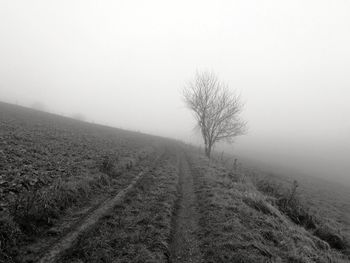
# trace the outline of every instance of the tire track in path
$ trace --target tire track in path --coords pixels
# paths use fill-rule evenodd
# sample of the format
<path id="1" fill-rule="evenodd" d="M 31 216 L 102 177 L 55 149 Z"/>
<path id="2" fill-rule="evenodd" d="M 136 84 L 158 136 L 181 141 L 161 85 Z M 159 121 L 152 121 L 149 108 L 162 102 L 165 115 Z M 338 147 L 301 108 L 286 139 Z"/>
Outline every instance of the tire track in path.
<path id="1" fill-rule="evenodd" d="M 169 263 L 184 263 L 188 262 L 195 263 L 202 262 L 202 258 L 197 237 L 198 229 L 198 213 L 196 196 L 194 190 L 194 182 L 186 155 L 182 152 L 179 153 L 179 197 L 174 215 L 172 229 L 172 237 L 170 243 L 170 252 Z"/>
<path id="2" fill-rule="evenodd" d="M 44 255 L 35 262 L 42 263 L 52 263 L 57 262 L 60 256 L 66 251 L 73 246 L 75 242 L 81 234 L 97 224 L 100 219 L 110 211 L 113 207 L 122 202 L 125 196 L 136 184 L 136 183 L 158 164 L 165 154 L 163 152 L 145 172 L 140 172 L 127 187 L 122 190 L 116 195 L 112 198 L 109 199 L 104 202 L 81 221 L 79 225 L 64 236 L 60 239 L 52 246 L 48 249 Z"/>

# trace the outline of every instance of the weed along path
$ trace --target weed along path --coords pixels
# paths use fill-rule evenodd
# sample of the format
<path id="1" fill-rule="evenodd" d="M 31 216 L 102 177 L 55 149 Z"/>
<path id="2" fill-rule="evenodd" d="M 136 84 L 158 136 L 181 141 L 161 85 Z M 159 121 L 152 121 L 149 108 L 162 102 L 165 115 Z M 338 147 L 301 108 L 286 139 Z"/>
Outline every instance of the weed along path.
<path id="1" fill-rule="evenodd" d="M 65 235 L 60 238 L 54 243 L 49 246 L 46 250 L 35 262 L 44 263 L 48 263 L 59 262 L 60 256 L 73 246 L 78 239 L 82 234 L 90 229 L 94 226 L 98 224 L 99 220 L 103 217 L 117 205 L 123 202 L 125 197 L 146 174 L 150 172 L 164 157 L 164 153 L 161 153 L 155 160 L 150 167 L 146 168 L 145 171 L 139 172 L 138 174 L 127 187 L 118 192 L 115 196 L 104 201 L 94 209 L 82 217 L 80 221 L 75 224 Z"/>
<path id="2" fill-rule="evenodd" d="M 172 239 L 170 245 L 170 263 L 179 263 L 194 262 L 192 263 L 202 262 L 201 255 L 197 238 L 198 228 L 198 219 L 197 202 L 194 190 L 194 182 L 187 157 L 180 153 L 179 168 L 179 198 L 177 203 L 173 220 Z"/>

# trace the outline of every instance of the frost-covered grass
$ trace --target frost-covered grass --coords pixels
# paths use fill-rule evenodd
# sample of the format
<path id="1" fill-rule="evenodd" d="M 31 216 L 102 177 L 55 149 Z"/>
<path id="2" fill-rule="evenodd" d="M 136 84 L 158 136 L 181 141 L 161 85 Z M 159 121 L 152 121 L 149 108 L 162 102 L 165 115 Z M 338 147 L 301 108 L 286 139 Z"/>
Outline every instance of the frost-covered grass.
<path id="1" fill-rule="evenodd" d="M 154 153 L 160 138 L 103 126 L 80 122 L 60 116 L 31 110 L 0 102 L 0 230 L 0 262 L 11 262 L 17 257 L 21 243 L 29 243 L 42 234 L 62 216 L 68 208 L 81 207 L 96 196 L 108 192 L 109 188 L 117 189 L 132 180 L 132 178 L 126 178 L 122 175 L 143 159 Z M 109 172 L 101 169 L 101 164 L 106 156 L 118 156 L 118 159 L 112 160 Z"/>
<path id="2" fill-rule="evenodd" d="M 113 209 L 110 214 L 101 220 L 96 228 L 83 234 L 76 245 L 64 255 L 63 262 L 167 262 L 167 257 L 169 254 L 169 248 L 168 246 L 171 233 L 171 225 L 172 215 L 177 195 L 178 173 L 174 157 L 163 161 L 137 183 L 135 188 L 127 194 L 124 201 Z"/>
<path id="3" fill-rule="evenodd" d="M 332 249 L 329 244 L 318 236 L 292 221 L 289 216 L 276 205 L 276 198 L 264 194 L 257 190 L 255 186 L 248 176 L 230 171 L 216 162 L 209 163 L 207 160 L 193 157 L 193 172 L 196 173 L 198 199 L 201 217 L 200 222 L 201 231 L 200 235 L 201 247 L 206 262 L 316 262 L 346 262 L 350 260 L 338 250 Z"/>

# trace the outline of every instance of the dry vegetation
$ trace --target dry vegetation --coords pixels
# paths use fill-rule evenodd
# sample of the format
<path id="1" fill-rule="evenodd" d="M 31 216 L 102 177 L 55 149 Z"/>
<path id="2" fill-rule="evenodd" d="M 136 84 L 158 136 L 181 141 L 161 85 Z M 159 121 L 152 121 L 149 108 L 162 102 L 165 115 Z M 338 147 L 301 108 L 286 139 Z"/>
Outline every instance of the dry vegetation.
<path id="1" fill-rule="evenodd" d="M 170 239 L 171 225 L 171 218 L 177 194 L 177 169 L 176 156 L 171 156 L 168 155 L 150 172 L 146 175 L 126 197 L 123 203 L 117 206 L 111 211 L 109 215 L 102 219 L 98 227 L 82 235 L 75 247 L 65 254 L 63 262 L 166 262 L 169 254 L 168 240 Z"/>
<path id="2" fill-rule="evenodd" d="M 155 137 L 94 125 L 36 111 L 30 111 L 0 103 L 0 262 L 36 262 L 47 245 L 58 240 L 68 232 L 95 208 L 119 193 L 135 179 L 139 178 L 112 209 L 106 210 L 107 215 L 79 234 L 75 243 L 62 254 L 61 262 L 171 262 L 174 251 L 181 249 L 176 239 L 176 226 L 182 218 L 178 214 L 179 200 L 191 208 L 195 216 L 190 230 L 200 258 L 207 262 L 350 262 L 349 224 L 349 210 L 346 194 L 342 195 L 324 190 L 332 184 L 319 185 L 300 180 L 298 185 L 291 180 L 229 165 L 202 157 L 191 148 L 184 148 L 181 144 Z M 191 182 L 184 193 L 180 178 L 189 178 Z M 186 177 L 182 176 L 181 161 L 185 162 Z"/>
<path id="3" fill-rule="evenodd" d="M 34 242 L 36 238 L 42 235 L 60 219 L 69 208 L 88 206 L 90 201 L 106 194 L 111 187 L 115 190 L 121 189 L 131 181 L 132 177 L 122 176 L 124 172 L 129 170 L 138 163 L 145 161 L 156 148 L 158 143 L 155 137 L 74 121 L 69 119 L 36 111 L 28 110 L 5 104 L 0 104 L 0 237 L 0 262 L 13 262 L 19 253 L 19 247 Z"/>
<path id="4" fill-rule="evenodd" d="M 200 225 L 201 229 L 200 238 L 205 262 L 346 262 L 350 259 L 348 254 L 349 244 L 339 230 L 333 229 L 320 218 L 310 213 L 308 209 L 299 198 L 297 194 L 293 194 L 293 187 L 289 189 L 270 181 L 261 180 L 257 182 L 252 178 L 244 174 L 225 168 L 216 161 L 209 164 L 205 159 L 199 160 L 195 157 L 193 173 L 197 173 L 197 188 L 199 204 L 201 215 Z"/>

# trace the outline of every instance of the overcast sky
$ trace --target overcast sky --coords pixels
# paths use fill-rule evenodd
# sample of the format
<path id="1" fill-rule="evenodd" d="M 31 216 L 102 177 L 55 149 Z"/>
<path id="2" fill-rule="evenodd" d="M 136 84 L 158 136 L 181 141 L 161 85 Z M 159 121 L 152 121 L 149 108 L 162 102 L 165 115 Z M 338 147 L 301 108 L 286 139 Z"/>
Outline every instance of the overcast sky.
<path id="1" fill-rule="evenodd" d="M 350 177 L 350 1 L 344 0 L 287 0 L 195 1 L 186 0 L 168 1 L 113 1 L 61 0 L 57 1 L 37 0 L 0 0 L 0 100 L 28 105 L 41 100 L 51 112 L 69 115 L 78 112 L 84 113 L 88 119 L 118 127 L 178 138 L 189 141 L 198 138 L 192 129 L 195 124 L 190 112 L 185 108 L 180 96 L 182 87 L 193 77 L 196 70 L 214 70 L 231 88 L 240 92 L 246 104 L 246 109 L 243 116 L 249 123 L 249 135 L 238 138 L 233 146 L 236 153 L 272 163 L 292 166 L 305 172 L 340 179 Z"/>

